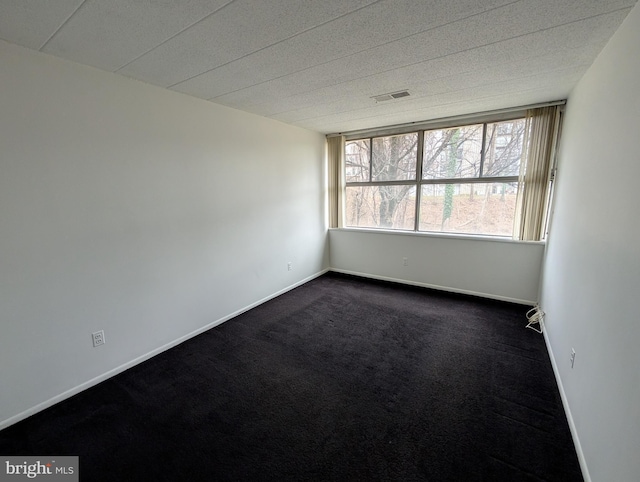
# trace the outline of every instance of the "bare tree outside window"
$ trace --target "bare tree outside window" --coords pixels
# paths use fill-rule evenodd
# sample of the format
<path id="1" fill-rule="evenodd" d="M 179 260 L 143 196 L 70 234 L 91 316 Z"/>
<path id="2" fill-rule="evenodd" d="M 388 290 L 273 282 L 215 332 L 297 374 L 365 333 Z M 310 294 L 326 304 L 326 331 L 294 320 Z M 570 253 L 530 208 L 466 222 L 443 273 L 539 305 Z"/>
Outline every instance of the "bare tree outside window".
<path id="1" fill-rule="evenodd" d="M 347 186 L 347 225 L 399 229 L 412 229 L 415 222 L 415 183 L 396 185 L 381 184 L 388 181 L 416 181 L 418 133 L 411 133 L 403 135 L 374 138 L 347 142 L 345 148 L 345 163 L 347 182 L 370 182 L 381 183 L 370 186 Z"/>
<path id="2" fill-rule="evenodd" d="M 511 120 L 347 141 L 345 146 L 346 200 L 347 226 L 508 236 L 512 234 L 520 168 L 526 124 L 524 119 Z"/>

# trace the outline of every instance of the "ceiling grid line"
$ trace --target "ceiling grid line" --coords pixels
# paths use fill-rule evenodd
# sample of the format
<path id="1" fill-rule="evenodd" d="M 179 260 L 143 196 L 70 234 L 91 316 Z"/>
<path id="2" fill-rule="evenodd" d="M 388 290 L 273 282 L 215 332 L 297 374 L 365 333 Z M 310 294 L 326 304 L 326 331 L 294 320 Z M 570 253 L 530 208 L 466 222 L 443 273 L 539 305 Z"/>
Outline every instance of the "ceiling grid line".
<path id="1" fill-rule="evenodd" d="M 590 20 L 628 10 L 628 6 L 608 12 L 579 19 L 550 27 L 529 32 L 496 41 L 483 44 L 453 52 L 403 65 L 398 66 L 385 70 L 381 70 L 374 73 L 335 83 L 332 87 L 353 82 L 355 82 L 382 74 L 439 60 L 452 56 L 496 45 L 513 40 L 544 32 L 548 32 L 552 30 L 557 29 L 588 20 Z M 323 89 L 323 87 L 295 94 L 296 95 L 308 94 L 316 92 Z M 271 115 L 276 115 L 295 111 L 300 109 L 293 109 L 274 113 Z M 228 94 L 223 94 L 207 100 L 211 101 Z M 432 78 L 429 80 L 436 80 L 439 78 Z M 418 98 L 413 95 L 413 99 Z M 284 97 L 289 98 L 294 96 Z"/>
<path id="2" fill-rule="evenodd" d="M 151 52 L 170 41 L 187 30 L 202 22 L 206 20 L 212 16 L 218 13 L 236 1 L 237 0 L 231 0 L 215 10 L 189 25 L 184 28 L 163 41 L 132 59 L 127 62 L 116 69 L 113 73 L 118 73 L 118 72 L 131 64 L 145 55 Z"/>
<path id="3" fill-rule="evenodd" d="M 327 65 L 333 62 L 351 57 L 357 55 L 404 40 L 408 39 L 414 36 L 421 35 L 433 30 L 449 26 L 459 22 L 464 21 L 477 16 L 484 15 L 498 9 L 518 3 L 524 0 L 514 0 L 514 1 L 451 21 L 442 24 L 436 25 L 409 35 L 375 45 L 371 47 L 323 62 L 292 72 L 268 80 L 262 81 L 252 85 L 224 93 L 207 99 L 211 101 L 223 96 L 231 94 L 279 79 L 315 68 L 322 65 Z"/>
<path id="4" fill-rule="evenodd" d="M 6 42 L 149 84 L 175 94 L 182 94 L 323 133 L 363 130 L 566 99 L 637 2 L 635 0 L 415 0 L 0 0 L 0 53 Z M 374 103 L 370 97 L 407 88 L 412 96 L 394 102 Z"/>
<path id="5" fill-rule="evenodd" d="M 89 0 L 83 0 L 64 21 L 46 40 L 38 49 L 39 51 L 43 51 L 49 43 L 62 29 L 71 19 Z"/>
<path id="6" fill-rule="evenodd" d="M 305 28 L 301 31 L 268 45 L 237 58 L 226 62 L 208 70 L 199 73 L 191 77 L 175 83 L 166 87 L 169 89 L 203 75 L 242 59 L 249 57 L 254 54 L 280 44 L 312 30 L 323 26 L 339 19 L 358 12 L 359 11 L 381 2 L 385 0 L 376 0 L 369 4 L 365 5 L 347 13 L 343 14 L 314 26 Z"/>

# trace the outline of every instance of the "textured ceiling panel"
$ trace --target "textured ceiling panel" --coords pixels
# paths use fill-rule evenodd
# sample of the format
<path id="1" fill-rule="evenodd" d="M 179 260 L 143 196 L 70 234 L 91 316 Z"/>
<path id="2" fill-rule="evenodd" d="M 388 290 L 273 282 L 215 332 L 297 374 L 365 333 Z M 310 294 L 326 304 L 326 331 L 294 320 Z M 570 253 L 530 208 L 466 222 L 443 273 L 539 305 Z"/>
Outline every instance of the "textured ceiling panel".
<path id="1" fill-rule="evenodd" d="M 314 0 L 237 0 L 217 14 L 201 22 L 122 69 L 119 73 L 167 87 L 193 77 L 207 71 L 238 59 L 346 14 L 373 2 L 373 0 L 318 1 Z"/>
<path id="2" fill-rule="evenodd" d="M 573 71 L 583 72 L 589 65 L 579 65 L 566 67 L 565 59 L 559 58 L 540 57 L 536 59 L 511 63 L 502 67 L 499 78 L 495 73 L 492 66 L 476 70 L 473 75 L 460 75 L 456 73 L 435 79 L 430 82 L 428 89 L 423 89 L 419 84 L 413 85 L 406 82 L 411 97 L 403 100 L 410 108 L 418 109 L 431 103 L 434 96 L 470 90 L 475 87 L 496 86 L 503 82 L 521 81 L 523 86 L 532 77 L 543 75 L 556 75 L 560 71 L 569 69 Z M 363 107 L 361 103 L 348 94 L 319 105 L 271 115 L 271 117 L 291 123 L 330 115 L 347 113 L 356 114 L 361 111 L 374 111 L 386 108 L 372 100 L 369 106 Z M 481 84 L 476 79 L 481 76 L 487 80 Z M 394 109 L 400 108 L 396 101 Z M 571 59 L 568 54 L 566 60 Z"/>
<path id="3" fill-rule="evenodd" d="M 297 83 L 294 89 L 313 90 L 312 86 L 336 89 L 342 83 L 374 75 L 380 72 L 389 72 L 433 59 L 439 59 L 483 46 L 498 44 L 507 39 L 520 37 L 531 33 L 542 32 L 552 35 L 554 27 L 565 24 L 573 25 L 581 22 L 572 19 L 593 14 L 593 8 L 578 10 L 569 13 L 558 7 L 556 1 L 548 0 L 534 5 L 513 4 L 455 22 L 378 46 L 372 42 L 373 46 L 355 54 L 341 57 L 337 60 L 305 69 L 305 65 L 316 58 L 304 56 L 311 48 L 305 48 L 306 42 L 290 45 L 282 44 L 225 66 L 177 87 L 181 91 L 204 97 L 211 93 L 212 99 L 234 107 L 247 108 L 241 104 L 236 104 L 220 97 L 225 88 L 233 92 L 244 88 L 250 90 L 253 84 L 260 86 L 274 78 L 276 73 L 312 71 L 306 79 Z M 591 18 L 587 16 L 585 21 L 593 28 L 603 24 L 610 29 L 597 28 L 590 31 L 591 38 L 601 33 L 601 48 L 617 26 L 611 25 L 610 18 Z M 387 84 L 379 86 L 375 92 L 368 92 L 366 97 L 388 91 L 407 88 L 406 82 L 393 85 Z M 426 84 L 431 76 L 428 69 L 419 74 Z M 628 11 L 622 11 L 612 15 L 619 23 Z M 548 12 L 552 19 L 544 22 L 539 9 Z M 568 37 L 564 36 L 570 29 L 557 34 L 563 36 L 561 43 L 566 43 Z M 464 63 L 457 68 L 464 68 Z M 517 30 L 513 24 L 518 23 Z M 260 98 L 259 94 L 253 97 Z"/>
<path id="4" fill-rule="evenodd" d="M 55 33 L 83 2 L 82 0 L 0 0 L 0 38 L 33 49 L 40 49 L 49 38 Z"/>
<path id="5" fill-rule="evenodd" d="M 345 81 L 395 69 L 432 59 L 436 59 L 481 46 L 493 44 L 507 39 L 521 36 L 541 30 L 548 29 L 562 24 L 560 15 L 553 15 L 544 23 L 536 19 L 537 8 L 531 7 L 531 3 L 539 5 L 544 2 L 529 2 L 520 9 L 515 9 L 521 2 L 516 5 L 512 5 L 470 18 L 389 44 L 371 48 L 366 52 L 350 58 L 342 59 L 331 67 L 335 74 L 333 83 Z M 512 27 L 515 22 L 519 23 L 519 29 Z M 558 3 L 554 0 L 548 0 L 543 3 Z"/>
<path id="6" fill-rule="evenodd" d="M 372 46 L 383 45 L 483 12 L 507 2 L 505 0 L 489 2 L 479 7 L 475 0 L 461 0 L 457 2 L 441 4 L 437 9 L 434 2 L 417 1 L 405 3 L 401 9 L 393 2 L 379 2 L 357 12 L 345 16 L 265 49 L 256 52 L 236 61 L 212 70 L 176 85 L 175 90 L 205 98 L 213 98 L 223 94 L 271 80 L 337 59 L 368 51 Z"/>
<path id="7" fill-rule="evenodd" d="M 633 0 L 346 0 L 0 0 L 0 39 L 215 102 L 323 132 L 335 132 L 426 120 L 565 98 L 637 1 Z M 377 104 L 371 96 L 407 89 L 411 96 Z"/>
<path id="8" fill-rule="evenodd" d="M 502 107 L 516 106 L 546 101 L 552 99 L 564 98 L 570 89 L 583 75 L 582 69 L 575 68 L 569 71 L 557 72 L 553 81 L 546 73 L 532 78 L 475 87 L 466 90 L 432 96 L 427 102 L 410 103 L 409 98 L 396 101 L 391 105 L 380 104 L 376 107 L 299 121 L 294 124 L 314 130 L 330 132 L 346 132 L 352 130 L 399 124 L 421 120 L 426 120 L 493 110 Z M 501 103 L 506 96 L 511 102 L 505 105 Z"/>
<path id="9" fill-rule="evenodd" d="M 129 0 L 87 0 L 77 12 L 46 46 L 43 51 L 105 70 L 114 71 L 210 14 L 229 2 L 231 0 L 171 0 L 138 2 Z"/>
<path id="10" fill-rule="evenodd" d="M 585 67 L 581 66 L 566 67 L 561 64 L 552 70 L 539 71 L 535 65 L 528 65 L 525 62 L 511 66 L 501 74 L 500 79 L 491 73 L 486 76 L 486 80 L 483 84 L 468 76 L 453 75 L 439 79 L 430 85 L 429 93 L 417 94 L 413 92 L 410 97 L 396 101 L 392 104 L 371 102 L 363 107 L 359 104 L 344 105 L 349 101 L 331 103 L 318 108 L 303 109 L 270 116 L 288 122 L 294 122 L 331 116 L 339 117 L 346 114 L 358 117 L 388 110 L 418 109 L 431 105 L 434 99 L 451 94 L 455 95 L 479 88 L 483 89 L 500 87 L 506 85 L 521 85 L 524 90 L 534 78 L 536 82 L 550 75 L 557 77 L 559 73 L 564 75 L 568 72 L 582 72 Z"/>
<path id="11" fill-rule="evenodd" d="M 220 97 L 215 101 L 247 109 L 267 116 L 300 109 L 306 109 L 337 102 L 348 108 L 349 102 L 358 102 L 379 93 L 399 88 L 409 88 L 414 95 L 424 92 L 428 93 L 433 90 L 433 83 L 446 76 L 464 76 L 471 80 L 484 81 L 506 75 L 511 64 L 534 63 L 540 71 L 553 69 L 558 65 L 582 65 L 586 68 L 604 45 L 611 30 L 620 23 L 625 14 L 618 12 L 612 14 L 533 33 L 442 57 L 320 88 L 314 88 L 314 79 L 321 78 L 325 86 L 331 78 L 331 68 L 323 71 L 317 68 Z M 292 92 L 288 97 L 280 97 L 277 102 L 270 101 L 273 96 L 269 89 Z"/>

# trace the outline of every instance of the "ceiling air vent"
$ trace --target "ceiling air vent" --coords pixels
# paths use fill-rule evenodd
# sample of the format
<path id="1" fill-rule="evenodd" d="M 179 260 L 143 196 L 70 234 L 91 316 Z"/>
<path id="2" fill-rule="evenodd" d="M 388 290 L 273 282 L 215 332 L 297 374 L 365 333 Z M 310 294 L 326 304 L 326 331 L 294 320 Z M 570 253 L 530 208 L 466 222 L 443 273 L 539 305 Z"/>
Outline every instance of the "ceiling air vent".
<path id="1" fill-rule="evenodd" d="M 374 96 L 370 97 L 375 100 L 377 102 L 382 102 L 401 98 L 406 97 L 410 95 L 408 91 L 407 90 L 403 90 L 403 91 L 394 92 L 392 93 L 388 93 Z"/>

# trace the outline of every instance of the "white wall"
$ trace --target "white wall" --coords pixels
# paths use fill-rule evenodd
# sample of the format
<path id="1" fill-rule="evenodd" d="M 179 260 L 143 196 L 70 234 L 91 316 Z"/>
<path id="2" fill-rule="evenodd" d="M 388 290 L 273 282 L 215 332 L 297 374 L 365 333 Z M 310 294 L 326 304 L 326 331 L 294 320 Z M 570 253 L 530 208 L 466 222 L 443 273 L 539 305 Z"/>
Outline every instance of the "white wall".
<path id="1" fill-rule="evenodd" d="M 124 365 L 321 272 L 327 265 L 325 213 L 324 138 L 318 134 L 216 105 L 0 42 L 0 427 L 13 422 Z M 105 329 L 106 346 L 92 348 L 90 333 Z M 287 271 L 287 261 L 293 261 L 293 271 Z"/>
<path id="2" fill-rule="evenodd" d="M 639 220 L 640 140 L 640 5 L 637 5 L 569 97 L 567 114 L 559 154 L 559 169 L 555 205 L 544 268 L 541 305 L 546 313 L 546 330 L 561 382 L 588 470 L 593 481 L 640 481 L 640 333 L 640 226 Z M 569 356 L 572 346 L 576 351 L 575 368 L 570 369 Z"/>
<path id="3" fill-rule="evenodd" d="M 369 231 L 352 229 L 332 229 L 329 234 L 330 244 L 330 266 L 334 270 L 381 279 L 393 280 L 411 284 L 521 303 L 533 304 L 537 301 L 544 244 L 537 242 L 515 242 L 508 240 L 475 238 L 471 237 Z M 402 263 L 406 256 L 407 266 Z"/>

